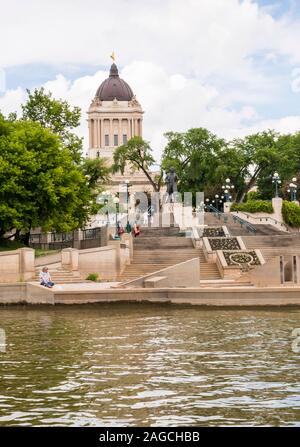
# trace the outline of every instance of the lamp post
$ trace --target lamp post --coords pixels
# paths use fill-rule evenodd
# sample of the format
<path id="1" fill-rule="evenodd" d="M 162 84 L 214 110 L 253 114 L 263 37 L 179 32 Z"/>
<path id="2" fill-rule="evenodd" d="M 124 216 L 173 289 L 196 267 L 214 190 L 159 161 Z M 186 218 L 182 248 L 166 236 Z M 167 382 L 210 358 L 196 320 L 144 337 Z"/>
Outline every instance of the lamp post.
<path id="1" fill-rule="evenodd" d="M 107 220 L 106 226 L 107 225 L 108 227 L 109 223 L 109 213 L 108 208 L 105 212 Z M 108 200 L 109 199 L 105 198 L 104 201 L 105 206 L 109 205 L 108 204 Z"/>
<path id="2" fill-rule="evenodd" d="M 275 184 L 275 198 L 278 198 L 279 197 L 278 190 L 278 185 L 282 184 L 281 183 L 281 180 L 278 173 L 276 171 L 273 175 L 272 179 L 272 183 Z"/>
<path id="3" fill-rule="evenodd" d="M 209 203 L 209 198 L 206 198 L 205 201 L 205 207 L 206 211 L 208 211 Z"/>
<path id="4" fill-rule="evenodd" d="M 298 178 L 294 177 L 289 185 L 289 189 L 287 190 L 291 195 L 291 201 L 296 201 L 297 199 L 297 186 L 296 181 L 297 183 L 297 179 Z"/>
<path id="5" fill-rule="evenodd" d="M 218 203 L 219 195 L 217 194 L 215 194 L 216 207 L 218 211 L 218 208 L 219 210 Z"/>
<path id="6" fill-rule="evenodd" d="M 115 205 L 115 216 L 116 220 L 115 227 L 115 234 L 114 239 L 120 239 L 120 237 L 118 233 L 118 221 L 119 203 L 119 197 L 115 196 L 117 197 L 114 197 L 113 202 Z"/>
<path id="7" fill-rule="evenodd" d="M 111 192 L 109 191 L 104 191 L 102 194 L 103 203 L 107 208 L 105 212 L 106 216 L 106 221 L 107 219 L 106 225 L 109 226 L 109 210 L 107 205 L 109 204 L 109 200 L 108 198 L 111 194 Z"/>
<path id="8" fill-rule="evenodd" d="M 129 189 L 132 185 L 128 179 L 125 180 L 126 193 L 126 197 L 127 213 L 127 223 L 126 228 L 129 229 Z M 129 233 L 131 230 L 130 228 Z"/>
<path id="9" fill-rule="evenodd" d="M 234 187 L 234 186 L 231 182 L 230 178 L 226 178 L 225 183 L 225 185 L 222 185 L 222 189 L 224 193 L 225 197 L 225 202 L 227 202 L 231 201 L 232 197 L 230 193 L 230 191 L 233 191 Z"/>

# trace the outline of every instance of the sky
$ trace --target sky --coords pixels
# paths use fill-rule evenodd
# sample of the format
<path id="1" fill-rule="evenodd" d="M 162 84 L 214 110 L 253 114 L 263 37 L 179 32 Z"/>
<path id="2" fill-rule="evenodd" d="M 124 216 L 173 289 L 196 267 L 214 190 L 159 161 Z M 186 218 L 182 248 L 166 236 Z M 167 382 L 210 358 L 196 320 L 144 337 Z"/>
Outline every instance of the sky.
<path id="1" fill-rule="evenodd" d="M 100 0 L 0 0 L 0 111 L 5 114 L 15 111 L 20 112 L 20 104 L 26 100 L 26 89 L 43 86 L 54 95 L 82 108 L 82 121 L 77 133 L 84 138 L 85 151 L 88 146 L 86 112 L 98 86 L 107 77 L 111 62 L 110 55 L 114 50 L 120 75 L 132 88 L 144 110 L 144 138 L 149 141 L 158 160 L 166 141 L 163 134 L 169 130 L 183 132 L 192 127 L 205 127 L 222 137 L 230 139 L 271 128 L 283 133 L 300 131 L 300 0 L 115 0 L 111 2 Z"/>

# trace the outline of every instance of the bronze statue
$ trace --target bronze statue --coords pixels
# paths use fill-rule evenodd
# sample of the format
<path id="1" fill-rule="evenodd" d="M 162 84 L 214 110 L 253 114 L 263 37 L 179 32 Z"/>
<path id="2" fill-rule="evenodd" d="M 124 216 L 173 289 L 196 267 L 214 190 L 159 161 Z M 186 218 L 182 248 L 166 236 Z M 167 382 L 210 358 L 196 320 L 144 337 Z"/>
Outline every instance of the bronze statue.
<path id="1" fill-rule="evenodd" d="M 173 202 L 175 192 L 176 194 L 177 192 L 177 182 L 178 178 L 177 176 L 174 168 L 170 168 L 170 170 L 165 179 L 167 186 L 167 192 L 170 202 Z"/>

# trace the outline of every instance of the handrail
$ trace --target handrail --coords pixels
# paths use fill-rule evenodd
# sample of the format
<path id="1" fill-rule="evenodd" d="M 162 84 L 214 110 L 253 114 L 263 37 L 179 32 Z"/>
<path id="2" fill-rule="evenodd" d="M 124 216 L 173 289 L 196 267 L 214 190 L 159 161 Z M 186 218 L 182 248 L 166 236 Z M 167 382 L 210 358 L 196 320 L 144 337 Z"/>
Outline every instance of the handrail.
<path id="1" fill-rule="evenodd" d="M 234 221 L 238 220 L 242 227 L 244 225 L 247 231 L 251 232 L 255 234 L 256 234 L 257 230 L 256 229 L 252 224 L 247 221 L 243 219 L 238 216 L 232 215 L 232 217 Z M 212 205 L 208 205 L 207 207 L 214 213 L 218 216 L 219 220 L 222 217 L 225 223 L 228 221 L 228 216 L 227 216 Z"/>
<path id="2" fill-rule="evenodd" d="M 245 228 L 249 231 L 255 234 L 256 234 L 257 230 L 256 229 L 252 224 L 247 221 L 243 219 L 238 216 L 232 215 L 233 220 L 235 221 L 237 220 L 240 224 L 241 226 L 245 225 Z"/>
<path id="3" fill-rule="evenodd" d="M 264 219 L 266 222 L 270 220 L 276 222 L 274 223 L 278 224 L 283 227 L 287 230 L 289 229 L 287 225 L 284 223 L 272 217 L 268 216 L 266 216 L 256 217 L 243 211 L 234 211 L 236 214 L 240 213 L 244 215 L 248 218 L 249 218 L 262 222 Z"/>
<path id="4" fill-rule="evenodd" d="M 211 210 L 214 214 L 216 214 L 219 220 L 222 218 L 225 224 L 228 220 L 228 216 L 223 213 L 215 207 L 212 205 L 207 205 L 207 208 Z"/>

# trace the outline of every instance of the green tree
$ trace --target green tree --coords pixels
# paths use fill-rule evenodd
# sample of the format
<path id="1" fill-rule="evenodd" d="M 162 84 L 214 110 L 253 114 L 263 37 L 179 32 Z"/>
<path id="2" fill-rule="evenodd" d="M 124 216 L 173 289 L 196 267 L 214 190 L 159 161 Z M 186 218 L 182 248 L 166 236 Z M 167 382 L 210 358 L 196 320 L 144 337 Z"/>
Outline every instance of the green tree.
<path id="1" fill-rule="evenodd" d="M 141 137 L 137 136 L 130 139 L 127 143 L 119 147 L 114 151 L 114 155 L 113 172 L 117 172 L 119 171 L 123 174 L 125 170 L 126 164 L 130 167 L 133 172 L 139 170 L 143 172 L 148 179 L 153 188 L 156 192 L 160 191 L 162 183 L 162 173 L 155 178 L 154 179 L 150 173 L 150 169 L 153 164 L 155 164 L 155 160 L 153 156 L 152 150 L 149 143 L 144 141 Z"/>
<path id="2" fill-rule="evenodd" d="M 278 144 L 279 134 L 272 130 L 268 130 L 260 133 L 253 134 L 241 139 L 236 139 L 232 141 L 231 145 L 239 155 L 241 176 L 245 179 L 244 186 L 240 191 L 239 198 L 239 202 L 242 202 L 250 189 L 257 184 L 261 184 L 263 178 L 267 178 L 270 183 L 270 188 L 272 187 L 271 178 L 273 173 L 277 170 L 281 155 Z M 262 194 L 264 198 L 268 198 L 263 194 Z"/>
<path id="3" fill-rule="evenodd" d="M 196 128 L 188 130 L 186 133 L 170 132 L 166 133 L 167 143 L 163 153 L 162 166 L 167 172 L 172 165 L 175 168 L 179 179 L 178 187 L 180 192 L 190 191 L 194 193 L 203 190 L 206 196 L 212 196 L 219 192 L 223 182 L 229 176 L 236 186 L 243 182 L 243 178 L 240 178 L 240 165 L 239 154 L 227 144 L 225 140 L 218 137 L 204 128 Z"/>
<path id="4" fill-rule="evenodd" d="M 14 230 L 27 234 L 24 241 L 28 243 L 30 228 L 40 227 L 44 230 L 70 231 L 83 226 L 87 221 L 90 214 L 96 210 L 96 197 L 101 187 L 101 183 L 107 180 L 108 172 L 103 162 L 99 160 L 87 162 L 82 161 L 75 163 L 72 151 L 67 147 L 63 146 L 61 139 L 50 130 L 43 128 L 41 124 L 27 120 L 9 121 L 0 115 L 0 237 L 4 236 L 6 232 Z"/>
<path id="5" fill-rule="evenodd" d="M 76 161 L 80 161 L 82 150 L 82 139 L 73 133 L 72 131 L 80 125 L 81 109 L 78 107 L 71 108 L 67 101 L 54 99 L 51 92 L 46 93 L 43 87 L 33 91 L 27 90 L 28 98 L 26 102 L 22 107 L 22 119 L 32 121 L 38 122 L 45 128 L 49 129 L 60 137 L 62 144 L 69 149 Z"/>

